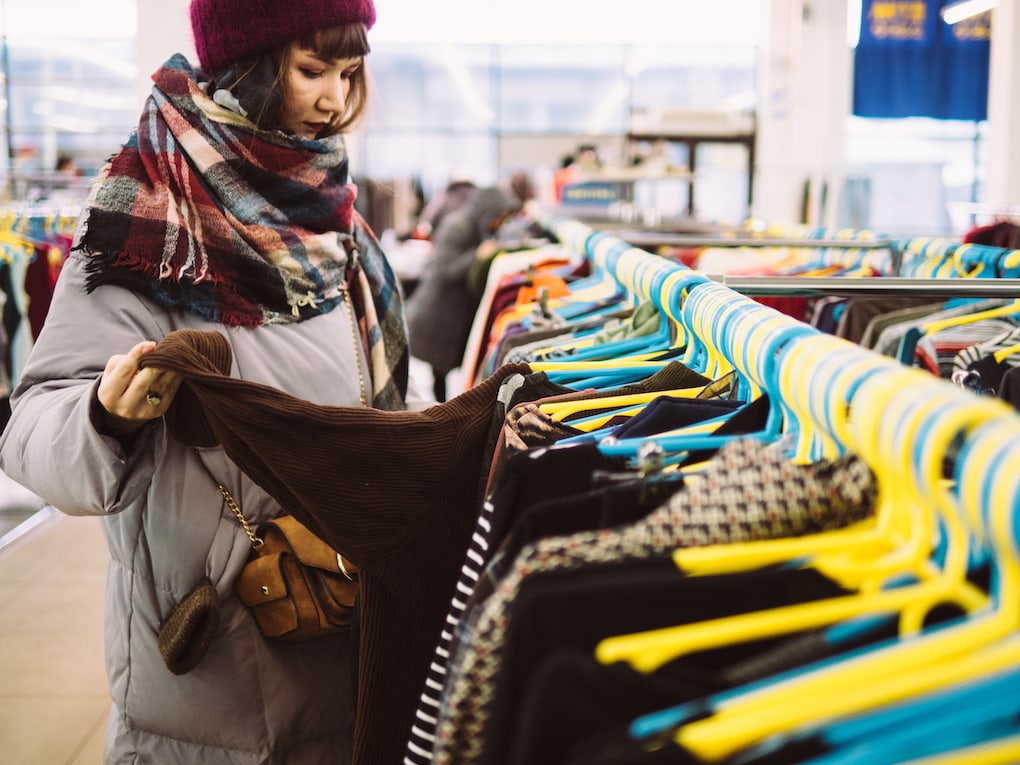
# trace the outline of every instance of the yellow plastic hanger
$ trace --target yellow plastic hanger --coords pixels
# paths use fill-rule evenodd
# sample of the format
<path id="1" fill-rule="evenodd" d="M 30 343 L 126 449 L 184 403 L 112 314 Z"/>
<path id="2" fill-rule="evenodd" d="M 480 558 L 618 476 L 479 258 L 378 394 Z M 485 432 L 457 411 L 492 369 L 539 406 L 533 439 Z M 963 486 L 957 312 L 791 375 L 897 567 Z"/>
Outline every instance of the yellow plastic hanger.
<path id="1" fill-rule="evenodd" d="M 594 400 L 592 403 L 601 407 L 614 404 L 627 405 L 645 404 L 663 395 L 674 396 L 680 398 L 694 398 L 702 392 L 704 388 L 691 388 L 661 393 L 637 394 L 633 396 Z M 577 402 L 556 402 L 542 408 L 556 418 L 560 419 L 579 410 L 582 405 Z M 753 349 L 760 342 L 771 326 L 767 321 L 758 321 L 751 326 L 752 336 L 746 339 L 746 344 Z M 738 301 L 734 300 L 732 294 L 727 292 L 725 304 L 718 309 L 722 322 L 742 305 Z M 662 436 L 675 436 L 681 433 L 702 433 L 714 429 L 714 425 L 694 425 L 663 433 Z M 751 373 L 752 366 L 746 365 L 744 370 L 752 387 L 750 398 L 760 393 L 760 374 Z M 695 334 L 704 341 L 709 332 L 708 327 L 696 326 L 687 329 L 688 333 Z M 715 356 L 721 359 L 724 354 L 713 344 L 708 345 Z M 729 358 L 724 361 L 725 367 L 733 368 Z M 697 296 L 701 297 L 707 291 L 700 287 Z M 782 322 L 790 321 L 789 317 L 778 315 Z M 733 354 L 741 352 L 743 345 L 734 349 Z M 707 315 L 711 312 L 706 310 L 695 315 Z M 757 356 L 755 352 L 751 351 L 751 357 Z M 720 362 L 716 367 L 722 367 L 724 362 Z M 775 314 L 770 314 L 769 318 L 775 318 Z M 744 334 L 738 330 L 737 335 Z M 754 306 L 761 308 L 756 302 Z"/>
<path id="2" fill-rule="evenodd" d="M 941 754 L 906 761 L 900 765 L 1015 765 L 1020 762 L 1020 734 L 1006 738 L 982 743 Z"/>
<path id="3" fill-rule="evenodd" d="M 704 389 L 704 385 L 688 388 L 620 395 L 597 398 L 576 399 L 543 403 L 539 405 L 539 409 L 557 421 L 562 421 L 569 416 L 592 409 L 616 408 L 625 409 L 632 408 L 649 403 L 653 400 L 662 396 L 669 396 L 681 398 L 695 398 Z"/>
<path id="4" fill-rule="evenodd" d="M 790 408 L 798 424 L 798 443 L 822 442 L 828 446 L 819 457 L 834 458 L 844 451 L 836 445 L 850 443 L 848 416 L 850 391 L 864 379 L 888 367 L 888 360 L 875 354 L 864 354 L 859 347 L 829 335 L 820 334 L 798 340 L 785 355 L 780 374 L 778 394 Z M 679 568 L 694 575 L 742 571 L 823 554 L 861 555 L 867 559 L 905 547 L 913 529 L 918 532 L 908 513 L 883 497 L 873 518 L 848 528 L 794 538 L 680 549 L 674 551 L 673 558 Z M 798 444 L 795 461 L 809 462 L 804 448 Z"/>
<path id="5" fill-rule="evenodd" d="M 974 529 L 994 552 L 996 586 L 994 607 L 977 613 L 962 622 L 849 658 L 759 689 L 722 700 L 712 716 L 683 726 L 677 731 L 676 741 L 707 762 L 719 759 L 767 737 L 813 720 L 834 718 L 902 700 L 1017 665 L 1020 660 L 1020 573 L 1014 517 L 1020 500 L 1020 487 L 1015 479 L 1020 472 L 1020 425 L 1015 414 L 988 401 L 972 408 L 972 417 L 964 426 L 957 410 L 938 438 L 953 430 L 965 438 L 956 472 L 960 479 L 959 498 L 970 519 L 985 519 Z M 953 409 L 968 406 L 959 399 Z"/>
<path id="6" fill-rule="evenodd" d="M 672 659 L 702 650 L 820 627 L 869 613 L 903 613 L 902 630 L 915 631 L 931 607 L 946 602 L 957 602 L 969 611 L 985 606 L 986 600 L 977 589 L 967 584 L 961 571 L 944 572 L 917 561 L 902 560 L 904 556 L 894 553 L 891 562 L 881 562 L 877 571 L 868 571 L 869 562 L 859 560 L 841 560 L 841 566 L 820 566 L 823 571 L 842 570 L 854 565 L 875 581 L 877 574 L 886 576 L 901 570 L 917 577 L 921 583 L 881 591 L 870 585 L 858 594 L 691 624 L 604 639 L 596 648 L 596 658 L 604 664 L 624 660 L 640 671 L 653 671 Z M 900 488 L 904 483 L 897 480 L 898 470 L 880 470 L 880 478 L 888 493 L 884 501 L 897 504 L 910 499 Z"/>
<path id="7" fill-rule="evenodd" d="M 1011 356 L 1020 352 L 1020 343 L 1000 349 L 993 353 L 996 363 L 1001 363 Z"/>
<path id="8" fill-rule="evenodd" d="M 952 254 L 951 261 L 955 272 L 954 276 L 965 278 L 978 278 L 985 268 L 985 264 L 981 262 L 975 263 L 973 270 L 968 271 L 964 258 L 967 252 L 973 245 L 969 243 L 963 243 L 952 249 Z"/>
<path id="9" fill-rule="evenodd" d="M 727 354 L 728 347 L 717 341 L 717 333 L 721 332 L 740 316 L 743 311 L 750 310 L 754 302 L 744 298 L 719 284 L 700 285 L 687 297 L 682 307 L 682 325 L 689 328 L 690 335 L 697 340 L 688 343 L 688 353 L 684 361 L 705 375 L 714 379 L 721 377 L 736 368 L 733 362 L 734 354 Z M 701 360 L 696 354 L 704 354 Z"/>
<path id="10" fill-rule="evenodd" d="M 906 412 L 909 419 L 886 417 L 860 418 L 858 445 L 871 452 L 869 462 L 877 474 L 885 513 L 901 513 L 911 508 L 911 523 L 917 530 L 913 538 L 924 543 L 905 546 L 872 560 L 841 553 L 815 565 L 846 583 L 847 578 L 856 578 L 860 594 L 779 609 L 605 639 L 596 648 L 596 658 L 606 663 L 625 659 L 641 671 L 651 671 L 677 656 L 709 648 L 821 626 L 865 613 L 900 612 L 903 633 L 917 631 L 931 606 L 952 601 L 971 611 L 984 606 L 988 599 L 965 580 L 970 537 L 962 519 L 946 501 L 944 488 L 930 497 L 920 496 L 904 475 L 912 475 L 914 455 L 899 447 L 903 439 L 909 444 L 922 425 L 930 425 L 935 415 L 941 417 L 939 430 L 933 427 L 925 434 L 926 450 L 949 447 L 949 442 L 937 439 L 939 435 L 952 440 L 960 430 L 958 420 L 976 416 L 970 409 L 958 410 L 950 420 L 944 413 L 946 396 L 928 395 L 918 399 L 915 387 L 903 388 L 901 378 L 916 370 L 893 368 L 878 388 L 873 383 L 866 398 L 879 411 Z M 941 568 L 930 564 L 931 544 L 938 528 L 936 517 L 924 503 L 931 500 L 939 501 L 946 539 L 946 559 Z M 896 573 L 911 575 L 919 583 L 883 590 L 881 584 Z M 941 460 L 925 463 L 929 471 L 941 469 Z M 924 475 L 926 485 L 939 484 L 935 474 Z M 956 395 L 956 389 L 937 384 L 942 393 Z M 922 373 L 923 381 L 940 382 Z M 887 432 L 893 424 L 900 433 Z"/>
<path id="11" fill-rule="evenodd" d="M 1014 249 L 1004 254 L 1002 261 L 1002 266 L 1004 271 L 1011 271 L 1020 267 L 1020 249 Z"/>
<path id="12" fill-rule="evenodd" d="M 24 217 L 16 212 L 9 212 L 0 216 L 0 258 L 9 263 L 13 257 L 31 258 L 34 254 L 34 243 L 23 233 L 18 229 Z"/>
<path id="13" fill-rule="evenodd" d="M 625 368 L 661 368 L 669 364 L 670 360 L 663 361 L 653 359 L 657 354 L 648 354 L 649 358 L 631 357 L 624 359 L 587 360 L 582 361 L 556 360 L 528 362 L 533 371 L 604 371 Z"/>
<path id="14" fill-rule="evenodd" d="M 989 319 L 1011 316 L 1020 312 L 1020 299 L 1016 299 L 1009 304 L 973 313 L 956 316 L 928 322 L 922 325 L 922 331 L 927 335 L 945 329 Z"/>
<path id="15" fill-rule="evenodd" d="M 731 315 L 736 317 L 751 308 L 763 312 L 772 323 L 749 319 L 750 337 L 744 339 L 742 330 L 735 334 L 743 339 L 736 346 L 736 352 L 743 352 L 746 348 L 751 355 L 757 357 L 763 354 L 756 346 L 778 318 L 788 323 L 793 321 L 752 301 L 747 301 L 727 290 L 713 293 L 710 289 L 714 285 L 698 283 L 692 293 L 681 293 L 690 277 L 681 271 L 664 272 L 649 268 L 635 268 L 632 274 L 632 287 L 652 295 L 657 288 L 661 293 L 658 303 L 666 314 L 681 327 L 678 333 L 691 337 L 706 338 L 711 330 L 707 327 L 688 327 L 687 318 L 696 319 L 713 311 L 689 312 L 683 305 L 684 299 L 702 298 L 708 293 L 704 300 L 724 303 L 717 312 L 724 320 Z M 582 429 L 596 429 L 615 416 L 637 413 L 647 403 L 664 395 L 687 398 L 699 395 L 705 388 L 686 388 L 665 392 L 653 392 L 623 396 L 551 402 L 541 405 L 543 411 L 558 420 L 563 420 L 572 415 L 591 409 L 614 407 L 614 411 L 603 416 L 586 421 Z M 664 437 L 696 435 L 710 433 L 718 423 L 702 423 L 660 434 Z M 732 365 L 715 343 L 704 343 L 703 347 L 711 351 L 721 361 L 708 365 L 720 369 L 732 370 Z M 592 368 L 587 362 L 573 363 L 569 358 L 559 362 L 569 369 Z M 757 395 L 754 379 L 749 378 L 751 391 Z M 632 360 L 627 356 L 625 363 Z"/>
<path id="16" fill-rule="evenodd" d="M 670 306 L 674 291 L 691 281 L 693 272 L 660 258 L 650 258 L 647 252 L 630 248 L 620 255 L 616 266 L 620 284 L 629 291 L 631 303 L 637 305 L 653 303 L 659 311 L 664 323 L 660 334 L 648 340 L 657 339 L 656 346 L 645 351 L 639 351 L 614 358 L 618 360 L 637 359 L 650 359 L 673 347 L 682 346 L 687 336 L 686 328 L 680 324 Z M 576 347 L 592 347 L 595 343 L 589 339 L 578 339 Z M 573 343 L 561 342 L 556 343 L 555 348 L 574 347 Z"/>
<path id="17" fill-rule="evenodd" d="M 784 412 L 783 425 L 785 432 L 798 429 L 793 413 L 788 410 L 782 396 L 777 394 L 776 373 L 778 358 L 785 348 L 800 344 L 805 336 L 821 334 L 817 330 L 745 297 L 737 295 L 719 285 L 707 285 L 694 292 L 684 306 L 687 322 L 709 354 L 721 359 L 719 367 L 736 370 L 739 379 L 748 389 L 740 398 L 750 401 L 766 392 L 772 394 L 771 404 Z"/>

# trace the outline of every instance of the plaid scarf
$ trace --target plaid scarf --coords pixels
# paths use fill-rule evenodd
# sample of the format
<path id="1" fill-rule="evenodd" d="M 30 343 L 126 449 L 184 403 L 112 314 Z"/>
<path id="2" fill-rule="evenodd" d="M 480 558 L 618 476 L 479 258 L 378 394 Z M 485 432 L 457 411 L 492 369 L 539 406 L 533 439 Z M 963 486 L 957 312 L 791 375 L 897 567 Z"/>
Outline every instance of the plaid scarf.
<path id="1" fill-rule="evenodd" d="M 104 169 L 89 195 L 77 248 L 87 254 L 87 288 L 91 291 L 102 284 L 118 284 L 170 307 L 182 309 L 226 326 L 247 327 L 302 321 L 329 312 L 344 302 L 344 291 L 350 291 L 369 359 L 375 408 L 403 409 L 407 386 L 408 360 L 402 298 L 396 279 L 369 226 L 354 209 L 357 187 L 347 182 L 348 164 L 342 137 L 308 141 L 279 131 L 262 130 L 239 114 L 218 104 L 204 91 L 188 61 L 178 53 L 154 74 L 154 89 L 147 100 L 137 129 Z"/>

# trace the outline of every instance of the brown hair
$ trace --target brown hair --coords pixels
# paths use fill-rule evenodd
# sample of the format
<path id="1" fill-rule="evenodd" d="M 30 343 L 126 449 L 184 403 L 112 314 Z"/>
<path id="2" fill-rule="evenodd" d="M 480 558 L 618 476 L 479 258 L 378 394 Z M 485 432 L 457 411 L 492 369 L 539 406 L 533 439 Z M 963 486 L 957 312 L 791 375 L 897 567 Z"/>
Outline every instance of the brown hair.
<path id="1" fill-rule="evenodd" d="M 325 59 L 339 59 L 365 57 L 370 51 L 366 26 L 360 22 L 325 28 L 298 39 L 299 47 Z M 344 132 L 359 120 L 367 106 L 368 80 L 365 64 L 361 65 L 351 76 L 351 86 L 342 113 L 336 116 L 322 132 L 320 138 Z M 273 87 L 283 90 L 285 86 L 285 74 L 289 65 L 289 46 L 285 46 L 277 52 L 279 64 Z"/>
<path id="2" fill-rule="evenodd" d="M 286 75 L 290 62 L 290 44 L 285 44 L 274 50 L 241 62 L 212 78 L 213 82 L 222 81 L 223 85 L 213 85 L 214 89 L 222 87 L 235 95 L 247 111 L 249 119 L 263 129 L 271 129 L 278 126 L 286 83 Z M 297 39 L 299 46 L 324 59 L 340 59 L 364 57 L 370 51 L 365 24 L 355 22 L 326 28 Z M 360 119 L 367 105 L 368 77 L 363 64 L 350 77 L 351 86 L 342 113 L 336 116 L 322 132 L 322 137 L 338 134 L 348 129 Z"/>

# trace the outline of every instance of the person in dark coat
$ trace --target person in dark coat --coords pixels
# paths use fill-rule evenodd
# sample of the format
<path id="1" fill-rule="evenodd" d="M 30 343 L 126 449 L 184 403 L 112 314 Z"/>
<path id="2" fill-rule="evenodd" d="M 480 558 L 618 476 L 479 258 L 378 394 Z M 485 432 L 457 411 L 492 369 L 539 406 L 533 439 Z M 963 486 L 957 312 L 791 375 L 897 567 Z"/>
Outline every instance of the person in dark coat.
<path id="1" fill-rule="evenodd" d="M 448 374 L 460 366 L 479 300 L 468 284 L 468 274 L 481 249 L 487 251 L 491 246 L 490 241 L 505 220 L 520 210 L 520 202 L 500 187 L 483 187 L 474 192 L 468 203 L 444 218 L 434 234 L 435 249 L 431 263 L 408 302 L 406 310 L 411 355 L 430 365 L 433 373 L 436 401 L 444 401 L 446 397 L 445 381 Z"/>
<path id="2" fill-rule="evenodd" d="M 478 188 L 473 181 L 464 179 L 450 182 L 444 190 L 430 200 L 422 211 L 412 233 L 416 238 L 425 239 L 432 239 L 434 234 L 438 229 L 443 218 L 466 204 L 471 198 Z"/>

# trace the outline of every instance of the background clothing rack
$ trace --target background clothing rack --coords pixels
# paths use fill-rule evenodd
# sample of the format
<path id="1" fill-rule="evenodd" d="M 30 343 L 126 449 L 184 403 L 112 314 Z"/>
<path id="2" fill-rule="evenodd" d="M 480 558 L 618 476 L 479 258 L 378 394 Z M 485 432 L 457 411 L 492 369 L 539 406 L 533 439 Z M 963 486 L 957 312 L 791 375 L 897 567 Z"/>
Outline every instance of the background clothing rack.
<path id="1" fill-rule="evenodd" d="M 928 740 L 936 753 L 960 747 L 959 757 L 938 761 L 969 762 L 971 740 L 988 741 L 988 718 L 1001 700 L 988 684 L 989 709 L 981 709 L 968 738 L 932 735 L 933 725 L 958 731 L 969 708 L 957 700 L 977 683 L 993 683 L 1001 670 L 1017 673 L 1018 593 L 1020 586 L 1020 536 L 1015 521 L 1020 515 L 1020 414 L 1003 402 L 968 390 L 784 315 L 688 267 L 572 221 L 541 215 L 535 216 L 567 248 L 583 254 L 593 268 L 592 276 L 614 282 L 639 306 L 651 300 L 681 332 L 683 347 L 707 352 L 690 354 L 691 363 L 707 359 L 703 374 L 715 380 L 731 370 L 783 410 L 782 442 L 793 438 L 798 459 L 808 462 L 850 453 L 865 461 L 877 477 L 882 541 L 874 560 L 875 584 L 892 575 L 909 574 L 911 583 L 893 580 L 870 605 L 855 601 L 849 618 L 819 611 L 806 626 L 801 609 L 783 625 L 758 619 L 720 630 L 663 651 L 663 636 L 615 633 L 615 640 L 635 638 L 624 651 L 603 652 L 599 662 L 635 659 L 634 667 L 655 669 L 687 653 L 733 644 L 732 637 L 759 638 L 810 627 L 846 626 L 857 636 L 864 617 L 886 617 L 947 602 L 942 584 L 966 583 L 972 561 L 983 581 L 988 568 L 989 604 L 976 599 L 973 611 L 947 625 L 905 627 L 897 642 L 859 650 L 851 645 L 847 658 L 805 666 L 803 675 L 723 692 L 720 704 L 698 692 L 671 721 L 644 729 L 659 750 L 668 740 L 682 745 L 690 761 L 713 761 L 759 754 L 753 747 L 763 743 L 766 759 L 777 753 L 776 742 L 792 744 L 791 761 L 806 761 L 798 744 L 820 741 L 836 725 L 859 726 L 867 714 L 884 727 L 864 731 L 861 749 L 847 748 L 845 762 L 866 760 L 882 745 L 877 736 L 888 730 L 889 755 L 882 762 L 899 762 Z M 992 288 L 1016 296 L 1016 285 L 999 278 L 947 278 L 921 281 L 879 278 L 854 281 L 853 290 L 885 284 L 894 289 L 939 289 L 958 297 L 963 288 Z M 766 563 L 806 564 L 811 554 L 836 551 L 834 570 L 845 554 L 855 577 L 871 555 L 863 544 L 848 554 L 842 536 L 830 547 L 781 552 L 776 558 L 740 559 L 728 572 L 745 571 Z M 927 587 L 911 591 L 913 579 L 929 576 L 929 567 L 913 568 L 913 553 L 930 554 L 931 574 L 939 587 L 934 598 Z M 907 704 L 916 704 L 917 724 L 906 740 L 900 733 Z M 487 665 L 501 648 L 495 640 L 484 642 L 476 653 Z M 492 619 L 504 639 L 508 634 L 509 607 Z M 1004 734 L 1016 739 L 1015 710 L 1003 715 Z M 823 285 L 814 276 L 789 279 L 789 288 Z M 933 719 L 932 695 L 948 694 L 937 710 L 941 719 Z M 774 276 L 756 280 L 774 289 L 787 285 Z M 556 358 L 545 371 L 563 371 L 569 360 Z M 824 279 L 826 287 L 847 286 L 848 279 Z M 524 564 L 530 570 L 542 564 L 537 555 Z M 1019 762 L 1008 754 L 995 762 Z M 870 546 L 878 537 L 856 538 Z M 902 596 L 905 609 L 889 601 Z M 475 701 L 485 694 L 461 694 Z M 974 655 L 988 660 L 977 668 Z M 456 697 L 442 709 L 455 708 Z"/>
<path id="2" fill-rule="evenodd" d="M 869 231 L 839 231 L 819 230 L 801 235 L 756 235 L 750 231 L 730 231 L 718 234 L 687 234 L 650 229 L 620 229 L 612 234 L 630 245 L 654 252 L 660 248 L 785 248 L 809 250 L 842 250 L 873 253 L 888 253 L 888 277 L 917 277 L 921 268 L 934 268 L 937 263 L 951 261 L 955 258 L 961 268 L 972 268 L 981 263 L 995 266 L 999 272 L 995 276 L 1014 276 L 1020 256 L 1016 250 L 931 237 L 910 237 L 894 239 L 876 236 Z"/>
<path id="3" fill-rule="evenodd" d="M 878 278 L 858 277 L 799 277 L 769 276 L 765 277 L 720 275 L 705 274 L 708 278 L 744 295 L 783 295 L 808 297 L 880 295 L 948 298 L 959 297 L 989 297 L 1020 298 L 1020 279 L 958 279 L 883 277 Z"/>
<path id="4" fill-rule="evenodd" d="M 896 240 L 885 239 L 859 240 L 740 236 L 709 236 L 682 234 L 644 230 L 642 231 L 620 231 L 615 234 L 633 246 L 644 247 L 676 246 L 683 247 L 717 246 L 732 247 L 794 247 L 813 248 L 893 249 Z"/>
<path id="5" fill-rule="evenodd" d="M 715 235 L 685 234 L 647 229 L 635 230 L 618 230 L 613 235 L 630 245 L 653 252 L 660 248 L 777 248 L 822 251 L 844 250 L 849 252 L 888 255 L 886 275 L 899 275 L 903 253 L 898 240 L 878 237 L 867 231 L 839 231 L 821 230 L 809 231 L 801 235 L 773 234 L 756 234 L 752 231 L 730 231 Z"/>

